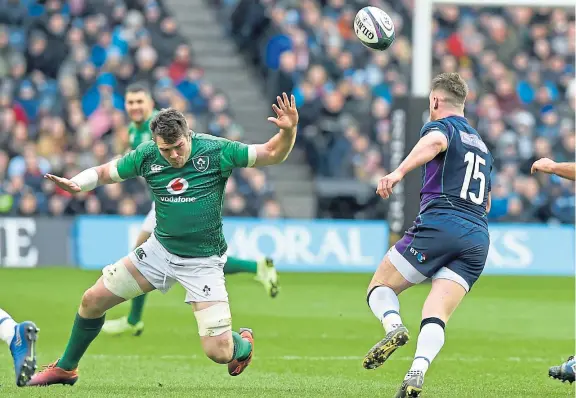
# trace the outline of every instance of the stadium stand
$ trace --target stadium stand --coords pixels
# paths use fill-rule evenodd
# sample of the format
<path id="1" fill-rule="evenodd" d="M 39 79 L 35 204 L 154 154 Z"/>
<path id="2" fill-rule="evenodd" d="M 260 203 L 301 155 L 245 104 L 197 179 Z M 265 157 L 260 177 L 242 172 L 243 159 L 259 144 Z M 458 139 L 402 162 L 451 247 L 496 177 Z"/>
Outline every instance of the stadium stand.
<path id="1" fill-rule="evenodd" d="M 510 7 L 499 13 L 489 7 L 465 7 L 443 6 L 436 9 L 434 17 L 434 73 L 456 71 L 465 76 L 470 88 L 466 115 L 479 130 L 496 158 L 492 210 L 489 217 L 492 221 L 574 223 L 574 184 L 554 177 L 530 176 L 530 165 L 537 158 L 545 156 L 562 161 L 574 161 L 575 137 L 574 123 L 576 90 L 574 76 L 575 23 L 574 10 L 545 8 Z M 413 0 L 386 1 L 376 0 L 369 2 L 389 11 L 395 23 L 397 39 L 386 53 L 367 50 L 355 39 L 352 24 L 356 10 L 365 5 L 366 1 L 324 0 L 260 0 L 219 0 L 220 14 L 229 22 L 227 27 L 238 47 L 264 78 L 268 96 L 280 91 L 291 91 L 296 95 L 301 115 L 299 146 L 305 150 L 307 159 L 317 179 L 337 181 L 345 189 L 359 180 L 367 183 L 389 170 L 391 125 L 389 115 L 394 98 L 408 93 L 410 85 L 411 59 L 411 24 Z M 386 213 L 365 211 L 368 200 L 342 202 L 319 214 L 333 217 L 344 212 L 351 217 L 377 217 Z M 331 207 L 335 201 L 328 201 L 324 206 Z"/>
<path id="2" fill-rule="evenodd" d="M 140 214 L 148 212 L 150 199 L 142 183 L 136 180 L 116 185 L 98 188 L 93 194 L 69 195 L 44 182 L 42 175 L 49 172 L 70 177 L 82 169 L 105 162 L 126 150 L 128 121 L 123 109 L 123 98 L 126 87 L 133 82 L 145 82 L 151 89 L 158 108 L 172 106 L 184 112 L 193 129 L 233 139 L 242 139 L 243 130 L 234 120 L 234 114 L 227 97 L 210 82 L 203 78 L 203 70 L 195 66 L 192 49 L 179 32 L 177 24 L 161 1 L 119 0 L 80 0 L 62 1 L 0 0 L 0 105 L 0 213 L 13 215 Z M 282 213 L 266 175 L 260 170 L 242 170 L 235 173 L 227 187 L 226 215 L 280 217 Z"/>

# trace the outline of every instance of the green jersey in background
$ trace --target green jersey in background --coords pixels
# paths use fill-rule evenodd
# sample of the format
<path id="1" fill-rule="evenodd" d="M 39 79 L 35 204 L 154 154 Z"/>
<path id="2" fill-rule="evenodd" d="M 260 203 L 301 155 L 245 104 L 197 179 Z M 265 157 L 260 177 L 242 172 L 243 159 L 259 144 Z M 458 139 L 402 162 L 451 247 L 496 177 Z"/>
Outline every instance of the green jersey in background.
<path id="1" fill-rule="evenodd" d="M 136 149 L 141 143 L 152 140 L 152 133 L 150 129 L 150 124 L 151 120 L 155 117 L 158 112 L 157 110 L 154 110 L 149 118 L 144 121 L 138 126 L 135 122 L 131 122 L 128 127 L 129 139 L 131 149 Z"/>

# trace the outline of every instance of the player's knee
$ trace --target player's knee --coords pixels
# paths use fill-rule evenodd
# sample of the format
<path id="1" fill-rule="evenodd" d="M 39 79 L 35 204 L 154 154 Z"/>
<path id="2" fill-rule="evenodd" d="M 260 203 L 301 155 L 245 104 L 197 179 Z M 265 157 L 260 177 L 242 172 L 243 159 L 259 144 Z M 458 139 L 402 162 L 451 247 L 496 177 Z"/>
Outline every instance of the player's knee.
<path id="1" fill-rule="evenodd" d="M 131 299 L 144 293 L 142 289 L 134 277 L 127 268 L 123 261 L 121 260 L 114 264 L 108 265 L 102 270 L 104 287 L 112 293 L 117 296 L 126 300 Z"/>
<path id="2" fill-rule="evenodd" d="M 83 294 L 81 302 L 81 306 L 83 310 L 83 313 L 98 314 L 103 313 L 107 310 L 103 307 L 105 307 L 104 298 L 100 293 L 97 288 L 92 287 L 87 290 Z"/>
<path id="3" fill-rule="evenodd" d="M 203 337 L 210 337 L 219 336 L 231 330 L 231 326 L 232 322 L 229 304 L 226 302 L 219 302 L 209 307 L 195 312 L 194 312 L 197 322 L 199 335 Z"/>
<path id="4" fill-rule="evenodd" d="M 411 286 L 411 283 L 406 280 L 398 271 L 391 261 L 388 254 L 387 254 L 379 266 L 368 286 L 367 293 L 367 298 L 369 298 L 371 292 L 381 286 L 387 287 L 393 290 L 396 295 L 400 295 L 404 290 Z"/>
<path id="5" fill-rule="evenodd" d="M 204 342 L 204 351 L 208 358 L 215 362 L 220 364 L 224 364 L 228 363 L 232 360 L 233 356 L 233 352 L 234 348 L 232 338 L 229 332 L 218 336 L 206 337 L 203 338 Z"/>

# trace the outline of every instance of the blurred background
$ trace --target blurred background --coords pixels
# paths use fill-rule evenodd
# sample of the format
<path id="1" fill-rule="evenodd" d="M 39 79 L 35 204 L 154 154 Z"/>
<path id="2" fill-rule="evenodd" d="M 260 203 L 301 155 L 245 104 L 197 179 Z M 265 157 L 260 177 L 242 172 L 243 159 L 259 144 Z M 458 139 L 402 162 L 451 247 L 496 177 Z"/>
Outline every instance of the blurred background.
<path id="1" fill-rule="evenodd" d="M 430 65 L 414 65 L 414 54 L 432 50 L 432 73 L 459 71 L 470 87 L 465 114 L 492 151 L 496 162 L 492 177 L 491 244 L 484 274 L 450 322 L 447 342 L 428 379 L 425 395 L 440 397 L 574 397 L 574 387 L 548 379 L 548 367 L 562 363 L 574 353 L 575 183 L 544 174 L 530 175 L 530 165 L 541 156 L 564 162 L 575 162 L 575 7 L 546 7 L 487 6 L 495 0 L 478 0 L 476 6 L 434 6 L 429 33 L 416 21 L 414 0 L 0 0 L 0 306 L 19 320 L 33 319 L 41 329 L 37 364 L 45 364 L 62 354 L 82 292 L 101 275 L 101 269 L 131 252 L 151 204 L 149 191 L 139 178 L 71 197 L 43 180 L 44 172 L 71 177 L 81 170 L 110 160 L 129 149 L 124 96 L 129 83 L 143 83 L 151 89 L 157 108 L 173 107 L 185 113 L 191 129 L 248 143 L 264 143 L 277 132 L 268 121 L 276 95 L 284 91 L 296 96 L 301 120 L 295 149 L 284 164 L 268 168 L 234 170 L 226 189 L 223 228 L 231 256 L 252 260 L 271 256 L 279 270 L 280 294 L 272 301 L 254 281 L 254 274 L 226 275 L 235 325 L 255 328 L 259 350 L 246 376 L 232 379 L 201 352 L 189 307 L 182 304 L 184 289 L 178 286 L 166 295 L 151 293 L 145 311 L 146 332 L 138 338 L 99 336 L 82 359 L 80 389 L 73 391 L 76 397 L 192 396 L 243 397 L 354 397 L 393 396 L 410 364 L 415 344 L 393 358 L 384 373 L 365 372 L 360 365 L 367 349 L 382 336 L 382 329 L 366 304 L 365 293 L 370 277 L 392 243 L 411 225 L 419 209 L 420 172 L 410 173 L 386 202 L 375 194 L 376 182 L 402 160 L 417 140 L 428 108 L 428 96 L 413 95 L 415 74 Z M 386 52 L 369 51 L 356 39 L 352 23 L 357 11 L 368 4 L 384 9 L 395 22 L 396 40 Z M 403 317 L 414 338 L 420 324 L 420 309 L 430 286 L 421 285 L 401 295 Z M 0 348 L 0 382 L 3 397 L 23 396 L 15 390 L 10 352 Z M 107 312 L 108 320 L 127 314 L 128 303 Z M 423 49 L 416 31 L 430 35 L 432 44 Z M 51 390 L 51 396 L 69 396 L 67 390 Z M 562 0 L 541 0 L 544 5 Z"/>
<path id="2" fill-rule="evenodd" d="M 126 87 L 136 81 L 150 86 L 157 108 L 174 107 L 184 112 L 192 129 L 249 143 L 264 142 L 276 132 L 266 120 L 276 95 L 284 91 L 295 94 L 300 113 L 299 133 L 295 151 L 283 165 L 263 170 L 236 170 L 228 183 L 224 214 L 234 224 L 235 217 L 251 218 L 250 222 L 279 224 L 273 219 L 324 219 L 375 220 L 382 227 L 401 210 L 374 195 L 377 179 L 391 170 L 393 156 L 407 152 L 393 145 L 393 112 L 410 94 L 413 46 L 412 25 L 414 0 L 381 1 L 333 0 L 43 0 L 0 0 L 0 211 L 5 225 L 21 216 L 41 220 L 62 220 L 84 215 L 122 215 L 135 226 L 151 206 L 148 192 L 140 179 L 104 187 L 73 197 L 44 182 L 42 175 L 47 172 L 70 177 L 85 168 L 105 162 L 126 150 L 128 118 L 122 106 Z M 498 223 L 507 223 L 502 232 L 519 231 L 516 240 L 528 248 L 538 239 L 519 223 L 529 223 L 539 234 L 558 230 L 572 240 L 575 215 L 575 183 L 546 175 L 530 176 L 531 163 L 541 157 L 573 162 L 575 158 L 575 8 L 525 7 L 437 6 L 433 16 L 433 72 L 460 72 L 470 87 L 465 114 L 480 133 L 496 159 L 490 220 L 497 230 Z M 397 38 L 388 52 L 371 51 L 360 44 L 352 29 L 354 14 L 364 5 L 379 6 L 392 15 Z M 418 109 L 414 126 L 404 133 L 408 138 L 417 135 L 422 122 Z M 404 208 L 417 211 L 417 196 L 408 194 Z M 313 226 L 301 227 L 316 241 Z M 513 253 L 512 245 L 503 241 L 501 250 Z M 360 232 L 359 245 L 371 240 Z M 418 192 L 412 181 L 405 192 Z M 412 222 L 408 215 L 401 223 L 403 228 Z M 269 243 L 255 238 L 263 248 Z M 351 245 L 349 234 L 341 239 Z M 69 256 L 78 259 L 80 249 Z"/>

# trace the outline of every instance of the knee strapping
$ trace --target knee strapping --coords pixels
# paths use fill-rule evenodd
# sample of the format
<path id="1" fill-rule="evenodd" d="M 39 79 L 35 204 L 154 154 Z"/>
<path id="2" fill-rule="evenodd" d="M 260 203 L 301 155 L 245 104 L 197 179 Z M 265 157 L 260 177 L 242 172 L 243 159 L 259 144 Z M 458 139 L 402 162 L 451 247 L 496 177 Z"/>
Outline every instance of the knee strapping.
<path id="1" fill-rule="evenodd" d="M 111 292 L 117 296 L 127 300 L 131 299 L 144 293 L 138 283 L 122 261 L 119 261 L 114 264 L 108 265 L 102 270 L 104 286 Z"/>
<path id="2" fill-rule="evenodd" d="M 197 321 L 199 336 L 218 336 L 230 330 L 232 322 L 229 304 L 225 302 L 220 302 L 209 307 L 199 311 L 194 312 Z"/>
<path id="3" fill-rule="evenodd" d="M 440 319 L 436 317 L 428 317 L 430 318 L 426 318 L 421 321 L 420 330 L 427 324 L 437 324 L 443 328 L 441 329 L 445 329 L 445 322 Z"/>

